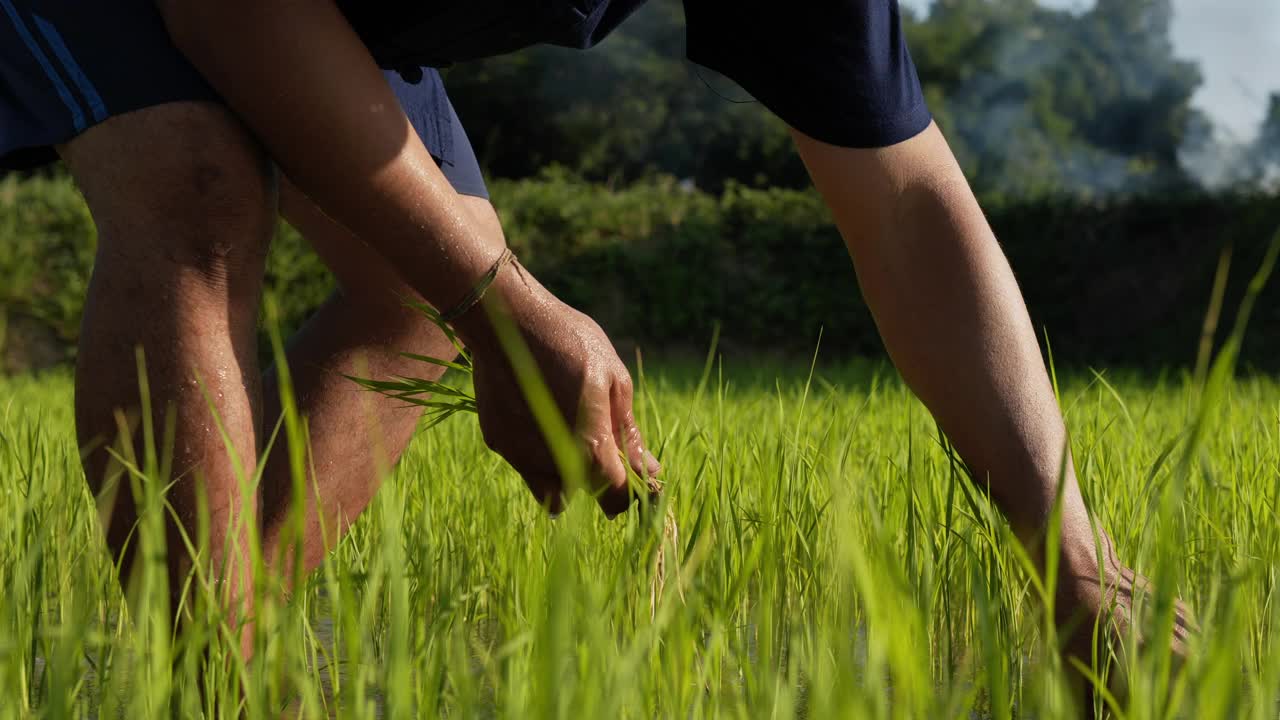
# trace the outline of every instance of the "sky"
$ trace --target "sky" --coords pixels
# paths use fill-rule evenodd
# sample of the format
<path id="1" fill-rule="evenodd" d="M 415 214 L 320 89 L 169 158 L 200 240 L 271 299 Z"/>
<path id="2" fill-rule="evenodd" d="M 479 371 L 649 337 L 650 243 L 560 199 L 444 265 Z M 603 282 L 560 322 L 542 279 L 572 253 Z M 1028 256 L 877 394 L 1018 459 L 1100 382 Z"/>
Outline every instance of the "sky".
<path id="1" fill-rule="evenodd" d="M 1222 138 L 1229 141 L 1246 142 L 1254 137 L 1265 113 L 1268 93 L 1280 91 L 1280 0 L 1174 0 L 1175 15 L 1172 32 L 1175 49 L 1179 56 L 1199 61 L 1204 81 L 1193 103 L 1212 117 Z M 1093 4 L 1092 0 L 1041 0 L 1045 6 L 1085 10 Z M 932 0 L 901 0 L 903 5 L 924 11 Z"/>

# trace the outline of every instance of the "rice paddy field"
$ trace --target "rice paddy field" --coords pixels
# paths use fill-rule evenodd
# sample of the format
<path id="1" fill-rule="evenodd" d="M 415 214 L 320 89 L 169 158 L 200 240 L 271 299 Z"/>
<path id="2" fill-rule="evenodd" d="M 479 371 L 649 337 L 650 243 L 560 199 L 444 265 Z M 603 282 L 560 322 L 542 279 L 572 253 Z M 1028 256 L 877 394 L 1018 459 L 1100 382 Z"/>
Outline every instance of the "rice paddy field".
<path id="1" fill-rule="evenodd" d="M 190 623 L 170 630 L 158 562 L 144 562 L 127 603 L 114 574 L 79 467 L 72 422 L 70 378 L 60 375 L 0 380 L 0 716 L 66 718 L 268 717 L 641 718 L 1081 718 L 1034 580 L 1008 531 L 947 452 L 930 417 L 886 365 L 774 366 L 731 357 L 710 365 L 650 362 L 639 379 L 637 413 L 666 470 L 662 505 L 609 522 L 582 496 L 554 521 L 533 503 L 517 476 L 483 446 L 473 415 L 459 415 L 419 434 L 373 504 L 323 567 L 290 595 L 267 573 L 259 573 L 256 655 L 247 665 L 237 659 L 233 634 L 213 602 L 197 602 Z M 1127 561 L 1190 603 L 1200 627 L 1186 664 L 1171 665 L 1166 652 L 1128 653 L 1092 668 L 1109 683 L 1123 676 L 1129 690 L 1100 702 L 1116 718 L 1276 718 L 1280 713 L 1280 381 L 1263 376 L 1210 379 L 1207 388 L 1187 374 L 1156 376 L 1080 372 L 1058 379 L 1085 497 Z M 143 539 L 159 519 L 151 512 L 138 530 Z M 1158 629 L 1165 618 L 1155 610 L 1144 627 Z"/>

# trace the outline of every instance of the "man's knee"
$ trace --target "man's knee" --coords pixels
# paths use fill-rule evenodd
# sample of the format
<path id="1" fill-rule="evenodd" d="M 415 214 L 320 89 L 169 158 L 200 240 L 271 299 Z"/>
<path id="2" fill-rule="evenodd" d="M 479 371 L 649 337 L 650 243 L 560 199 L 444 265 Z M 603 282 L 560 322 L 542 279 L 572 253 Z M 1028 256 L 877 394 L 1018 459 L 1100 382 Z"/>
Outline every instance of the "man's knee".
<path id="1" fill-rule="evenodd" d="M 253 139 L 234 116 L 218 105 L 199 103 L 180 103 L 155 107 L 110 119 L 62 148 L 62 154 L 88 202 L 100 235 L 100 258 L 114 256 L 139 269 L 160 265 L 183 271 L 203 281 L 222 284 L 246 275 L 260 274 L 276 217 L 276 188 L 273 168 Z"/>

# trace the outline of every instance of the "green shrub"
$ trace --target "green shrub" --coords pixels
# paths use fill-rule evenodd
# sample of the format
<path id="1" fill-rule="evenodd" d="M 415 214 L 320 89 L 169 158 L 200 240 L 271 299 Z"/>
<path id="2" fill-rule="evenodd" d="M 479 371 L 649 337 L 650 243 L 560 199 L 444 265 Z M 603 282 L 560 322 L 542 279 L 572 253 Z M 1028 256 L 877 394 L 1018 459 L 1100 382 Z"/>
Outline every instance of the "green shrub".
<path id="1" fill-rule="evenodd" d="M 96 247 L 92 221 L 80 195 L 68 180 L 37 177 L 20 182 L 14 179 L 0 181 L 0 331 L 0 368 L 63 363 L 72 359 L 90 270 Z"/>
<path id="2" fill-rule="evenodd" d="M 734 186 L 715 197 L 665 177 L 618 188 L 586 182 L 554 168 L 531 180 L 493 182 L 492 193 L 510 243 L 527 266 L 566 301 L 595 316 L 616 340 L 667 351 L 703 347 L 718 323 L 728 347 L 786 355 L 810 352 L 821 327 L 826 356 L 875 355 L 882 351 L 873 321 L 859 295 L 851 263 L 822 203 L 814 192 Z M 1049 334 L 1057 359 L 1068 364 L 1162 366 L 1192 365 L 1219 255 L 1228 243 L 1234 248 L 1226 309 L 1230 313 L 1280 220 L 1280 197 L 1187 195 L 1095 202 L 1067 199 L 987 203 L 987 212 L 1017 274 L 1037 326 Z M 9 370 L 66 362 L 73 357 L 80 313 L 95 244 L 92 224 L 80 197 L 67 179 L 55 177 L 0 182 L 0 338 Z M 277 299 L 286 331 L 298 327 L 332 290 L 333 280 L 295 231 L 282 224 L 269 258 L 266 287 Z M 1274 283 L 1260 299 L 1242 357 L 1246 367 L 1280 368 L 1280 288 Z"/>

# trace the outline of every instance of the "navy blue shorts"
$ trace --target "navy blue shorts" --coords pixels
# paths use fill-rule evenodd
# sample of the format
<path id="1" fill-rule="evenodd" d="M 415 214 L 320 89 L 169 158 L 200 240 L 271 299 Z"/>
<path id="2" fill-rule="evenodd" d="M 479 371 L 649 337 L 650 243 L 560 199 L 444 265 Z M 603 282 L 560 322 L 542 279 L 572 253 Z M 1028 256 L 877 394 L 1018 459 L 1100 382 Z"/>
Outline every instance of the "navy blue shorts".
<path id="1" fill-rule="evenodd" d="M 728 76 L 788 124 L 815 139 L 839 146 L 859 148 L 882 148 L 916 136 L 933 122 L 905 38 L 897 0 L 804 0 L 783 6 L 738 0 L 684 0 L 687 24 L 687 52 L 689 59 Z"/>
<path id="2" fill-rule="evenodd" d="M 67 142 L 106 118 L 171 102 L 219 101 L 218 96 L 172 44 L 152 0 L 118 0 L 87 2 L 76 0 L 0 0 L 0 170 L 31 168 L 54 160 L 53 146 Z M 436 71 L 424 68 L 421 81 L 411 85 L 395 72 L 385 74 L 419 136 L 458 194 L 489 197 L 473 150 Z"/>
<path id="3" fill-rule="evenodd" d="M 688 58 L 730 77 L 792 127 L 816 139 L 842 147 L 875 148 L 896 144 L 925 130 L 932 120 L 905 39 L 898 0 L 806 0 L 783 4 L 761 0 L 684 0 Z M 448 2 L 338 0 L 339 5 L 381 65 L 392 68 L 454 63 L 544 41 L 584 50 L 598 43 L 645 0 L 452 0 Z"/>

